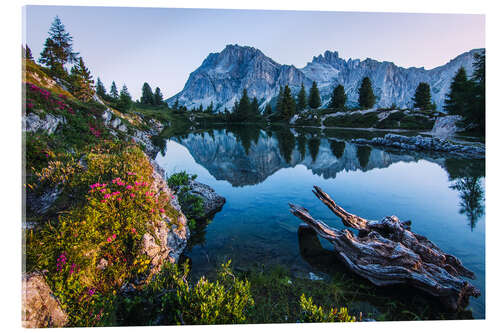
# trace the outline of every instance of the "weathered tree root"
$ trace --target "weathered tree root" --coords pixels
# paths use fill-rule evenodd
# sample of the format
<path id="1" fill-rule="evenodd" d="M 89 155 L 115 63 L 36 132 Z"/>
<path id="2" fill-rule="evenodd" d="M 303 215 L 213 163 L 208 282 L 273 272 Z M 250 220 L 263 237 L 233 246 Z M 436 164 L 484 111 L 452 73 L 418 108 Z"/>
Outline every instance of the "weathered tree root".
<path id="1" fill-rule="evenodd" d="M 461 277 L 475 279 L 474 273 L 463 266 L 459 259 L 444 252 L 425 237 L 414 233 L 410 231 L 410 222 L 400 222 L 396 216 L 385 217 L 380 221 L 369 221 L 348 212 L 334 202 L 321 188 L 314 186 L 313 193 L 340 218 L 345 226 L 359 230 L 358 236 L 347 229 L 341 231 L 327 226 L 324 222 L 314 219 L 305 208 L 290 203 L 291 213 L 305 222 L 321 236 L 333 243 L 336 253 L 340 259 L 350 270 L 367 279 L 377 286 L 408 284 L 438 298 L 447 307 L 453 310 L 464 308 L 467 304 L 470 296 L 478 297 L 481 292 Z"/>

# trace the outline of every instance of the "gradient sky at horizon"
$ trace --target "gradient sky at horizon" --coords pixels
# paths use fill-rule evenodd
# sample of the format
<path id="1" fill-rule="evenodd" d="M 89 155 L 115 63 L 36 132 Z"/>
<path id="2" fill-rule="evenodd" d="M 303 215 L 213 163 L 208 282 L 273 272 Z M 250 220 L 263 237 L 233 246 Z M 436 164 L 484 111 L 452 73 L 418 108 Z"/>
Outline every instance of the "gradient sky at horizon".
<path id="1" fill-rule="evenodd" d="M 341 58 L 364 59 L 368 57 L 381 61 L 390 61 L 399 66 L 433 68 L 444 64 L 461 53 L 477 48 L 485 47 L 485 15 L 461 14 L 421 14 L 342 12 L 246 10 L 155 8 L 47 6 L 26 6 L 25 32 L 26 40 L 36 60 L 42 50 L 51 23 L 56 15 L 60 17 L 68 32 L 73 36 L 74 50 L 79 52 L 95 77 L 99 76 L 108 90 L 112 80 L 116 82 L 119 88 L 125 83 L 135 100 L 140 97 L 142 84 L 146 81 L 154 88 L 160 87 L 165 97 L 170 97 L 182 89 L 190 73 L 198 67 L 210 52 L 219 52 L 229 43 L 256 47 L 278 63 L 294 65 L 300 69 L 315 57 L 327 50 L 338 51 Z"/>

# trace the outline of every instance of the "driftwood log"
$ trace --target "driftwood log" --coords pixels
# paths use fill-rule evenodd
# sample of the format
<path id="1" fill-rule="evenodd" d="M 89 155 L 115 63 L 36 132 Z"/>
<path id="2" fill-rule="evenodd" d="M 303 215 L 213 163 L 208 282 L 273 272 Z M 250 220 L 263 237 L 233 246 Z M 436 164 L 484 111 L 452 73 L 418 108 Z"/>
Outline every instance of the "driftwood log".
<path id="1" fill-rule="evenodd" d="M 478 297 L 481 292 L 462 277 L 474 279 L 474 273 L 463 266 L 459 259 L 444 252 L 425 237 L 412 232 L 410 228 L 410 222 L 402 222 L 395 216 L 386 217 L 379 221 L 370 221 L 348 212 L 334 202 L 321 188 L 314 186 L 313 193 L 336 215 L 340 218 L 345 226 L 358 230 L 358 235 L 347 229 L 341 231 L 328 226 L 322 221 L 314 219 L 305 208 L 290 203 L 291 213 L 298 217 L 314 230 L 322 237 L 331 242 L 334 246 L 336 255 L 353 272 L 367 279 L 377 286 L 385 286 L 403 284 L 408 284 L 438 298 L 448 308 L 454 310 L 466 307 L 470 296 Z"/>

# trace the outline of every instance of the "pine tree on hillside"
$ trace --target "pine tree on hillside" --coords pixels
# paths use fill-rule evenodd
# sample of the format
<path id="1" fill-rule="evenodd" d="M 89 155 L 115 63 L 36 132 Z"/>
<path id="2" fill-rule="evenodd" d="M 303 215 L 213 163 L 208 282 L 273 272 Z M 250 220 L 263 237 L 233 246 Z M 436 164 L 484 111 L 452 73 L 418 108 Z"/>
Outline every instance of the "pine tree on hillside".
<path id="1" fill-rule="evenodd" d="M 470 111 L 471 105 L 471 92 L 473 89 L 473 83 L 468 80 L 466 72 L 464 67 L 461 67 L 457 72 L 452 81 L 450 88 L 450 92 L 446 96 L 444 103 L 444 109 L 451 114 L 459 115 L 465 117 L 466 117 Z"/>
<path id="2" fill-rule="evenodd" d="M 211 102 L 205 111 L 205 112 L 209 114 L 213 114 L 215 110 L 214 109 L 213 102 Z"/>
<path id="3" fill-rule="evenodd" d="M 119 96 L 117 88 L 115 81 L 113 81 L 110 88 L 110 97 L 112 101 L 118 101 Z"/>
<path id="4" fill-rule="evenodd" d="M 244 89 L 243 92 L 242 96 L 238 104 L 237 103 L 237 108 L 235 116 L 236 121 L 244 121 L 249 119 L 252 111 L 251 110 L 251 104 L 250 100 L 248 96 L 247 89 Z"/>
<path id="5" fill-rule="evenodd" d="M 140 99 L 140 102 L 141 104 L 152 105 L 154 104 L 154 98 L 152 90 L 150 86 L 147 82 L 144 82 L 144 83 L 142 87 L 142 95 Z"/>
<path id="6" fill-rule="evenodd" d="M 119 101 L 118 99 L 117 107 L 120 111 L 125 112 L 129 110 L 132 104 L 132 98 L 130 94 L 126 85 L 124 84 L 120 92 Z"/>
<path id="7" fill-rule="evenodd" d="M 94 86 L 94 81 L 91 74 L 89 69 L 85 65 L 82 57 L 80 57 L 78 63 L 72 67 L 71 72 L 70 79 L 72 90 L 73 95 L 77 98 L 82 101 L 87 102 L 92 99 L 95 93 Z"/>
<path id="8" fill-rule="evenodd" d="M 300 111 L 304 110 L 306 108 L 307 104 L 307 97 L 304 85 L 302 83 L 301 87 L 301 91 L 300 89 L 297 99 L 297 109 Z"/>
<path id="9" fill-rule="evenodd" d="M 24 59 L 30 60 L 34 61 L 31 50 L 27 44 L 25 47 L 23 45 L 22 50 L 22 54 Z"/>
<path id="10" fill-rule="evenodd" d="M 314 80 L 311 89 L 310 87 L 308 104 L 312 109 L 315 109 L 321 106 L 321 99 L 319 90 L 315 81 Z"/>
<path id="11" fill-rule="evenodd" d="M 78 61 L 77 57 L 78 53 L 73 52 L 72 43 L 72 37 L 69 33 L 65 31 L 65 28 L 58 16 L 56 16 L 49 30 L 49 37 L 45 40 L 44 48 L 40 56 L 39 62 L 49 67 L 53 73 L 61 78 L 67 78 L 67 73 L 64 67 L 65 63 L 73 63 Z"/>
<path id="12" fill-rule="evenodd" d="M 359 105 L 362 109 L 367 109 L 371 108 L 375 105 L 376 99 L 376 98 L 373 92 L 371 81 L 368 77 L 364 77 L 366 78 L 363 78 L 362 83 L 358 91 L 359 93 L 359 97 L 358 101 Z"/>
<path id="13" fill-rule="evenodd" d="M 339 109 L 343 109 L 345 108 L 345 104 L 347 100 L 347 97 L 345 93 L 344 86 L 339 84 L 335 88 L 332 93 L 332 96 L 328 106 L 328 108 Z"/>
<path id="14" fill-rule="evenodd" d="M 292 95 L 291 90 L 288 85 L 286 85 L 283 91 L 282 106 L 282 111 L 280 112 L 281 118 L 287 120 L 291 118 L 296 112 L 296 105 L 295 100 Z"/>
<path id="15" fill-rule="evenodd" d="M 162 104 L 163 102 L 163 96 L 159 87 L 156 87 L 153 97 L 153 99 L 154 105 L 158 106 Z"/>
<path id="16" fill-rule="evenodd" d="M 485 68 L 485 52 L 483 51 L 474 55 L 474 60 L 475 60 L 473 64 L 474 70 L 472 78 L 475 86 L 474 101 L 475 99 L 473 116 L 471 117 L 473 121 L 477 124 L 479 131 L 484 134 L 485 130 Z"/>
<path id="17" fill-rule="evenodd" d="M 96 94 L 101 98 L 104 100 L 107 100 L 108 98 L 105 87 L 104 86 L 102 82 L 98 76 L 96 86 Z"/>
<path id="18" fill-rule="evenodd" d="M 424 82 L 420 82 L 416 89 L 415 94 L 413 98 L 414 104 L 414 108 L 418 108 L 421 110 L 428 110 L 432 108 L 431 97 L 430 88 L 429 84 L 428 84 Z"/>

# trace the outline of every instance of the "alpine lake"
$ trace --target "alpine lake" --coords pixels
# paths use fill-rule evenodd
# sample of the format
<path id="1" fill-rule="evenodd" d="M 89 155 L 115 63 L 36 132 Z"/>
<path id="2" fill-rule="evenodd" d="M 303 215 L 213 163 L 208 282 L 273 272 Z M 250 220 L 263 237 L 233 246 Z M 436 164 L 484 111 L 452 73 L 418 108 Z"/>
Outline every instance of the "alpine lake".
<path id="1" fill-rule="evenodd" d="M 470 159 L 434 152 L 403 151 L 392 148 L 358 145 L 350 142 L 352 138 L 382 136 L 387 132 L 377 131 L 323 128 L 292 128 L 277 126 L 220 126 L 193 129 L 163 140 L 161 152 L 156 156 L 156 161 L 166 172 L 166 176 L 182 171 L 197 175 L 196 180 L 211 187 L 226 199 L 225 205 L 211 219 L 191 230 L 191 237 L 183 256 L 190 261 L 192 276 L 211 276 L 220 264 L 230 259 L 235 270 L 244 271 L 252 269 L 263 270 L 278 266 L 286 268 L 292 278 L 352 281 L 351 286 L 371 285 L 369 293 L 351 287 L 352 301 L 348 305 L 350 311 L 376 314 L 392 300 L 407 304 L 415 302 L 415 320 L 421 307 L 431 307 L 433 311 L 441 311 L 439 304 L 431 298 L 409 287 L 375 287 L 365 280 L 348 271 L 332 252 L 334 246 L 314 234 L 297 232 L 301 221 L 290 213 L 288 203 L 293 203 L 307 208 L 313 216 L 340 230 L 346 228 L 339 219 L 312 194 L 313 185 L 319 186 L 347 211 L 368 219 L 378 220 L 386 216 L 395 215 L 402 220 L 411 220 L 413 231 L 427 237 L 444 251 L 458 257 L 464 265 L 475 273 L 476 278 L 469 281 L 481 290 L 480 298 L 471 298 L 469 305 L 458 318 L 485 319 L 485 210 L 484 203 L 485 159 Z M 404 132 L 403 135 L 417 135 L 417 132 Z M 445 313 L 443 319 L 456 318 Z"/>

